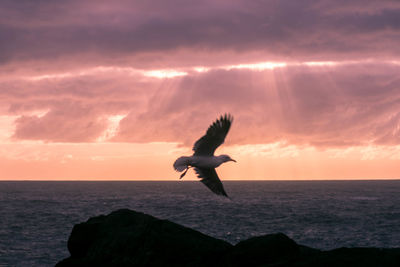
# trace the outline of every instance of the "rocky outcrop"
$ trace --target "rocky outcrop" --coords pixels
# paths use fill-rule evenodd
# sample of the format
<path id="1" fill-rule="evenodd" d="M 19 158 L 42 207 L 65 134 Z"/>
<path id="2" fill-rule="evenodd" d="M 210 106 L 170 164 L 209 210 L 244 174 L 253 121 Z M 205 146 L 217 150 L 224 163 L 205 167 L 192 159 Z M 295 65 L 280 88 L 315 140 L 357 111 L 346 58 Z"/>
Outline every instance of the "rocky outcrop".
<path id="1" fill-rule="evenodd" d="M 218 259 L 221 254 L 229 250 L 233 246 L 226 242 L 210 237 L 201 233 L 166 220 L 160 220 L 145 214 L 125 209 L 113 212 L 106 216 L 100 216 L 89 219 L 87 222 L 75 225 L 68 241 L 68 250 L 72 256 L 60 262 L 57 266 L 143 266 L 184 265 L 188 266 L 205 265 Z"/>
<path id="2" fill-rule="evenodd" d="M 166 220 L 161 220 L 142 213 L 125 209 L 113 212 L 106 216 L 100 216 L 89 219 L 87 222 L 75 225 L 68 241 L 68 249 L 71 256 L 58 263 L 56 267 L 75 266 L 396 266 L 400 266 L 400 248 L 392 249 L 364 248 L 342 248 L 329 251 L 322 251 L 297 244 L 285 235 L 280 233 L 251 238 L 238 243 L 234 246 L 222 240 L 213 238 L 191 229 Z"/>

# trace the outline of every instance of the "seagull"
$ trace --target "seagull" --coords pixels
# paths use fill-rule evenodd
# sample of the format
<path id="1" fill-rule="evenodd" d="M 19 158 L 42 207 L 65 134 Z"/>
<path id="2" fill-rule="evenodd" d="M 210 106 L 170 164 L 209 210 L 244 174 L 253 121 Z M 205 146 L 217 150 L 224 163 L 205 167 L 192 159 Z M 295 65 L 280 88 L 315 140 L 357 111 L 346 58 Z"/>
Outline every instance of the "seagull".
<path id="1" fill-rule="evenodd" d="M 193 156 L 184 156 L 180 157 L 174 162 L 173 166 L 176 171 L 180 172 L 184 171 L 179 178 L 182 179 L 190 168 L 193 167 L 198 177 L 204 185 L 208 187 L 211 191 L 218 195 L 228 197 L 219 178 L 215 169 L 223 163 L 230 161 L 237 162 L 227 155 L 214 156 L 215 150 L 223 143 L 233 121 L 233 117 L 229 114 L 225 114 L 224 116 L 221 115 L 214 123 L 210 125 L 205 135 L 195 142 L 192 150 L 194 151 Z"/>

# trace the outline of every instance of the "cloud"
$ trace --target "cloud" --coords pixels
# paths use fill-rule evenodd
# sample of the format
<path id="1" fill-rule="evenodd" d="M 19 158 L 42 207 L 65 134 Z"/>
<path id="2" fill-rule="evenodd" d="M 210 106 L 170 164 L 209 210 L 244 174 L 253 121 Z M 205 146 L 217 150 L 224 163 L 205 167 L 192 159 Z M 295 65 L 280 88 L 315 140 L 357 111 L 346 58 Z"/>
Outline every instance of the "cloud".
<path id="1" fill-rule="evenodd" d="M 0 112 L 4 116 L 19 116 L 15 123 L 14 139 L 39 140 L 51 142 L 93 142 L 112 126 L 109 120 L 116 116 L 124 115 L 135 110 L 141 111 L 152 93 L 162 81 L 158 79 L 150 79 L 140 75 L 133 75 L 124 73 L 120 74 L 111 69 L 107 72 L 98 73 L 94 75 L 79 75 L 75 76 L 65 75 L 60 78 L 49 78 L 37 80 L 15 79 L 0 82 L 0 105 L 3 107 Z"/>
<path id="2" fill-rule="evenodd" d="M 64 105 L 49 112 L 42 117 L 34 116 L 22 116 L 16 120 L 16 130 L 14 134 L 14 138 L 19 139 L 39 140 L 57 142 L 93 142 L 102 132 L 106 130 L 106 125 L 105 121 L 99 118 L 93 117 L 89 109 L 80 107 L 74 104 L 64 104 Z"/>
<path id="3" fill-rule="evenodd" d="M 344 1 L 313 0 L 299 1 L 284 0 L 250 1 L 204 1 L 198 2 L 175 0 L 166 2 L 161 0 L 141 1 L 107 1 L 85 2 L 74 0 L 59 2 L 44 0 L 34 2 L 4 0 L 0 13 L 0 50 L 0 116 L 17 116 L 13 138 L 17 140 L 41 140 L 49 142 L 92 142 L 98 139 L 128 142 L 177 142 L 190 146 L 217 116 L 228 111 L 235 115 L 234 127 L 227 142 L 233 144 L 275 143 L 283 141 L 290 145 L 312 145 L 320 148 L 372 144 L 390 145 L 399 143 L 399 65 L 388 61 L 400 62 L 399 53 L 400 5 L 398 1 L 365 2 L 360 0 Z M 252 68 L 249 64 L 266 61 L 275 63 L 271 68 Z M 123 118 L 118 125 L 112 118 Z M 300 64 L 313 61 L 318 64 Z M 198 72 L 196 67 L 207 71 Z"/>
<path id="4" fill-rule="evenodd" d="M 155 96 L 147 110 L 139 115 L 131 113 L 121 121 L 118 135 L 115 139 L 119 141 L 145 142 L 152 141 L 180 141 L 190 145 L 203 134 L 210 123 L 220 114 L 231 111 L 235 116 L 234 126 L 228 140 L 229 144 L 249 144 L 278 142 L 284 140 L 289 144 L 302 145 L 310 145 L 322 148 L 326 147 L 353 146 L 371 144 L 399 144 L 399 132 L 400 79 L 398 72 L 398 66 L 374 64 L 358 65 L 350 65 L 331 67 L 286 67 L 273 70 L 255 71 L 246 70 L 214 71 L 187 76 L 181 80 L 176 89 L 162 92 Z"/>
<path id="5" fill-rule="evenodd" d="M 0 62 L 4 67 L 16 63 L 21 64 L 40 63 L 41 68 L 59 67 L 63 64 L 76 66 L 116 64 L 129 65 L 140 67 L 168 66 L 179 67 L 190 65 L 212 65 L 232 62 L 236 64 L 255 59 L 286 61 L 344 60 L 369 58 L 378 59 L 396 59 L 399 52 L 400 6 L 397 1 L 382 1 L 371 3 L 356 0 L 350 1 L 322 1 L 310 0 L 298 2 L 289 0 L 273 1 L 205 1 L 199 2 L 175 0 L 167 3 L 163 1 L 114 1 L 112 4 L 106 1 L 98 1 L 91 3 L 71 0 L 60 3 L 52 1 L 3 1 L 0 16 L 0 38 L 7 41 L 0 43 Z"/>
<path id="6" fill-rule="evenodd" d="M 83 74 L 58 76 L 36 80 L 16 79 L 0 82 L 0 100 L 3 116 L 20 116 L 15 122 L 14 139 L 39 140 L 50 142 L 92 142 L 100 139 L 104 141 L 108 140 L 139 143 L 148 142 L 177 142 L 189 146 L 204 133 L 209 124 L 218 116 L 226 112 L 232 113 L 235 117 L 234 127 L 227 141 L 228 144 L 249 144 L 283 142 L 296 145 L 310 145 L 323 148 L 373 144 L 384 145 L 398 144 L 400 116 L 399 109 L 400 83 L 399 66 L 391 63 L 347 63 L 332 65 L 288 65 L 270 69 L 259 70 L 250 68 L 212 69 L 205 72 L 187 72 L 187 75 L 161 79 L 110 68 L 100 73 L 88 71 Z"/>
<path id="7" fill-rule="evenodd" d="M 169 163 L 180 154 L 190 153 L 191 146 L 217 117 L 226 112 L 234 115 L 233 126 L 220 152 L 234 155 L 241 163 L 222 176 L 234 178 L 279 178 L 296 179 L 397 177 L 400 141 L 400 39 L 400 2 L 396 0 L 367 1 L 361 0 L 327 0 L 189 1 L 185 0 L 105 1 L 2 0 L 0 11 L 0 123 L 0 163 L 6 179 L 46 179 L 79 177 L 83 179 L 138 178 L 176 178 Z M 161 168 L 153 168 L 155 156 Z"/>

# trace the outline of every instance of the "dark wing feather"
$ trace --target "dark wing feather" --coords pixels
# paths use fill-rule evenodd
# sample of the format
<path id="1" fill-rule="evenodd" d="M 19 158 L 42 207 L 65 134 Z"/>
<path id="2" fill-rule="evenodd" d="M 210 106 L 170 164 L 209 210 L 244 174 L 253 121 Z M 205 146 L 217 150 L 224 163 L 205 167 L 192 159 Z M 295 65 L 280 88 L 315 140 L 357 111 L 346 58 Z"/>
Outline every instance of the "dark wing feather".
<path id="1" fill-rule="evenodd" d="M 195 156 L 212 156 L 217 148 L 219 146 L 223 143 L 228 132 L 230 128 L 233 118 L 230 114 L 226 114 L 218 119 L 211 125 L 209 127 L 205 135 L 195 142 L 193 149 Z"/>
<path id="2" fill-rule="evenodd" d="M 206 186 L 213 192 L 218 195 L 222 195 L 223 196 L 228 197 L 218 176 L 214 168 L 199 168 L 195 167 L 195 173 L 196 171 L 198 177 L 201 178 L 201 182 Z"/>

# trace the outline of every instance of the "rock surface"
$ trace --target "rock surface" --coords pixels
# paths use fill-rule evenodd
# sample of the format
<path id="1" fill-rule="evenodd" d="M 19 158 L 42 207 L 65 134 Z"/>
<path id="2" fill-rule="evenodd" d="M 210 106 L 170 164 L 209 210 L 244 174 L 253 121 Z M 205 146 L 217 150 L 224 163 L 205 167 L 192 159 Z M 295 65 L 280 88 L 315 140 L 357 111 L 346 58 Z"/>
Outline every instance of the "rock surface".
<path id="1" fill-rule="evenodd" d="M 75 266 L 396 266 L 400 266 L 400 248 L 389 249 L 369 248 L 341 248 L 329 251 L 322 251 L 297 244 L 285 235 L 280 233 L 251 238 L 240 242 L 234 246 L 224 241 L 210 237 L 199 232 L 166 220 L 161 220 L 139 212 L 124 209 L 113 212 L 109 215 L 90 218 L 87 222 L 75 225 L 68 241 L 68 249 L 71 256 L 58 263 L 56 267 Z"/>

